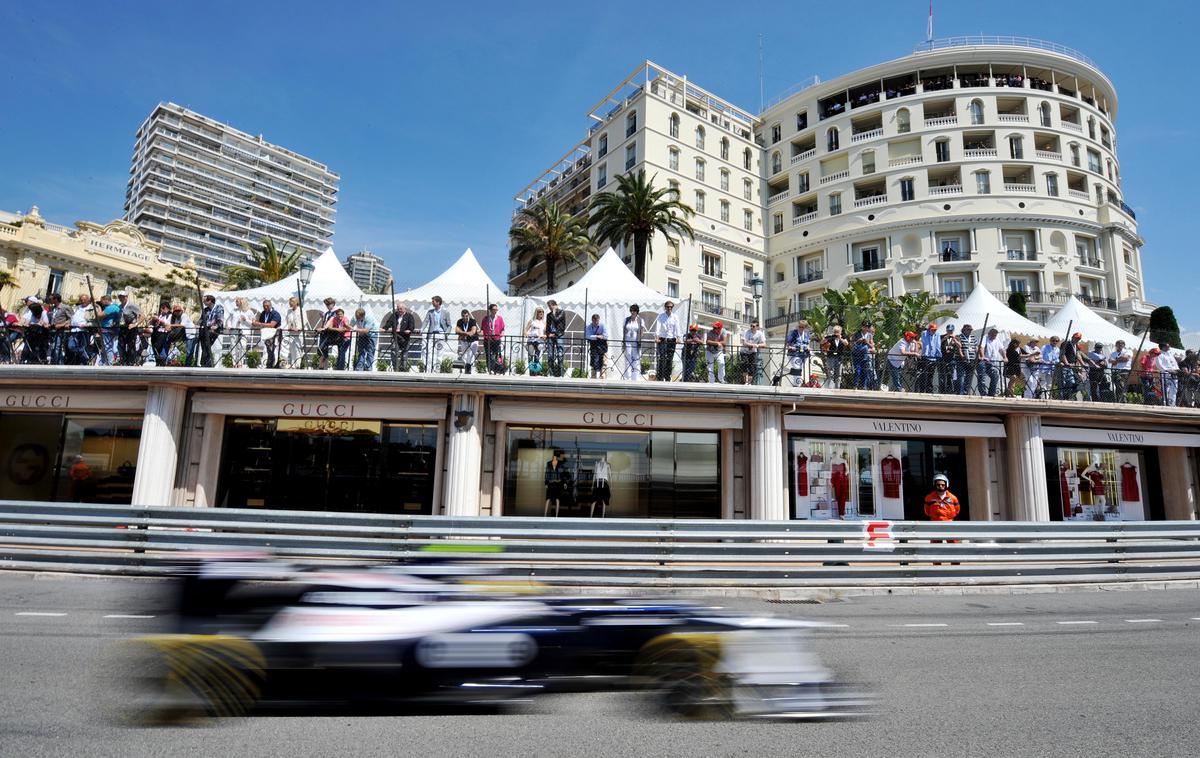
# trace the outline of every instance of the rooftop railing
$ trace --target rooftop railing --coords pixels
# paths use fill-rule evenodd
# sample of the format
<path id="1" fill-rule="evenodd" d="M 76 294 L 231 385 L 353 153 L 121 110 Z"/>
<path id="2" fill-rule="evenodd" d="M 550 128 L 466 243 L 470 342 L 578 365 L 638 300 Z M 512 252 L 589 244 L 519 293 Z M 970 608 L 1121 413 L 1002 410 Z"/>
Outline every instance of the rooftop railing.
<path id="1" fill-rule="evenodd" d="M 913 47 L 915 54 L 960 47 L 971 47 L 994 46 L 1030 48 L 1054 53 L 1071 58 L 1099 70 L 1099 66 L 1089 57 L 1075 49 L 1056 43 L 1029 37 L 996 35 L 980 35 L 978 36 L 958 36 L 936 39 L 919 43 Z"/>

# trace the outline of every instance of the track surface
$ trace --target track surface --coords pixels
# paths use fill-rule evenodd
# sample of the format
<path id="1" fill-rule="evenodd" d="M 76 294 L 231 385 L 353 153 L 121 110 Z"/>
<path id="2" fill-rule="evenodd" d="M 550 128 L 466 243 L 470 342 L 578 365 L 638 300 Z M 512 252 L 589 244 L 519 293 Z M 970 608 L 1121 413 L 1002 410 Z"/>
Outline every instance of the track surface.
<path id="1" fill-rule="evenodd" d="M 45 578 L 0 573 L 0 756 L 274 755 L 567 756 L 897 756 L 1192 756 L 1200 754 L 1200 590 L 864 598 L 817 605 L 724 601 L 725 606 L 804 617 L 844 625 L 819 632 L 813 641 L 824 662 L 849 679 L 870 682 L 881 699 L 881 714 L 867 721 L 812 723 L 679 723 L 654 718 L 641 697 L 628 694 L 571 695 L 541 700 L 515 713 L 502 715 L 270 717 L 233 720 L 209 726 L 133 729 L 110 725 L 97 712 L 96 657 L 113 638 L 155 630 L 164 609 L 157 581 Z"/>

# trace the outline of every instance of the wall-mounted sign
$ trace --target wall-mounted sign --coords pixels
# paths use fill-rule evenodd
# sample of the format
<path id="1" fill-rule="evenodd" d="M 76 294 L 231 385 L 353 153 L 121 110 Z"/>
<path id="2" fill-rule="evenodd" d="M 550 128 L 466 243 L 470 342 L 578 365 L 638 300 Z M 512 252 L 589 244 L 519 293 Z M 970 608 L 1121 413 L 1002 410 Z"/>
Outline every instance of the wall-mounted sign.
<path id="1" fill-rule="evenodd" d="M 316 434 L 338 435 L 347 434 L 380 434 L 382 429 L 382 422 L 377 420 L 364 420 L 321 418 L 278 418 L 276 424 L 277 431 Z"/>
<path id="2" fill-rule="evenodd" d="M 147 395 L 143 392 L 124 392 L 78 391 L 64 390 L 60 391 L 0 391 L 0 411 L 47 411 L 52 412 L 75 411 L 145 410 Z"/>
<path id="3" fill-rule="evenodd" d="M 999 422 L 981 421 L 960 422 L 878 416 L 872 417 L 856 417 L 789 414 L 784 417 L 785 430 L 818 433 L 852 433 L 905 439 L 927 437 L 948 437 L 959 438 L 982 437 L 1006 437 L 1004 424 Z"/>
<path id="4" fill-rule="evenodd" d="M 494 401 L 491 405 L 491 419 L 512 423 L 578 428 L 671 429 L 701 429 L 708 430 L 742 428 L 743 416 L 741 409 L 678 409 L 669 407 L 596 405 L 585 401 L 570 405 L 564 404 L 534 403 L 519 401 Z"/>
<path id="5" fill-rule="evenodd" d="M 1044 442 L 1059 442 L 1082 443 L 1105 445 L 1117 448 L 1124 447 L 1160 446 L 1179 447 L 1200 447 L 1200 434 L 1146 431 L 1138 430 L 1094 428 L 1086 427 L 1065 427 L 1042 425 L 1042 437 Z"/>
<path id="6" fill-rule="evenodd" d="M 192 410 L 197 413 L 276 418 L 295 418 L 340 420 L 359 419 L 425 421 L 441 421 L 447 417 L 448 401 L 442 398 L 413 398 L 390 400 L 340 396 L 304 395 L 256 395 L 244 393 L 199 392 L 193 397 Z"/>

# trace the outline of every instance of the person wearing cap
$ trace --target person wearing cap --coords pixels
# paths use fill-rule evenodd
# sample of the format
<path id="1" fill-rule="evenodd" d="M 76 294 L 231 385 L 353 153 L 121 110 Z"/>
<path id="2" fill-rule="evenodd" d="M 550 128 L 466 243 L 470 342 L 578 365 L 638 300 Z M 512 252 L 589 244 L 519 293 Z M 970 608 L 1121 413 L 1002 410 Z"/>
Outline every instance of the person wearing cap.
<path id="1" fill-rule="evenodd" d="M 464 373 L 468 374 L 472 373 L 478 354 L 479 327 L 477 322 L 473 317 L 468 309 L 461 309 L 460 318 L 455 325 L 455 333 L 458 338 L 458 360 L 462 363 Z"/>
<path id="2" fill-rule="evenodd" d="M 1088 380 L 1087 386 L 1088 394 L 1087 399 L 1094 402 L 1106 401 L 1111 400 L 1111 394 L 1107 386 L 1106 358 L 1103 344 L 1095 341 L 1091 346 L 1091 350 L 1084 354 L 1083 358 L 1086 364 Z"/>
<path id="3" fill-rule="evenodd" d="M 608 349 L 608 332 L 606 326 L 601 321 L 600 313 L 593 313 L 590 322 L 585 328 L 585 341 L 588 345 L 590 374 L 590 378 L 597 379 L 604 379 L 606 371 L 606 360 Z"/>
<path id="4" fill-rule="evenodd" d="M 1132 365 L 1132 351 L 1128 349 L 1123 340 L 1116 340 L 1114 349 L 1107 357 L 1107 364 L 1110 368 L 1110 372 L 1115 402 L 1124 404 L 1127 395 L 1129 375 Z"/>
<path id="5" fill-rule="evenodd" d="M 811 355 L 811 340 L 808 321 L 802 319 L 788 334 L 785 341 L 785 346 L 793 387 L 800 385 L 808 371 L 808 362 Z"/>
<path id="6" fill-rule="evenodd" d="M 262 310 L 254 319 L 252 323 L 253 327 L 260 329 L 266 353 L 266 361 L 262 364 L 264 368 L 272 369 L 278 367 L 278 348 L 280 341 L 280 327 L 282 323 L 282 318 L 269 299 L 265 299 L 262 303 Z"/>
<path id="7" fill-rule="evenodd" d="M 1005 349 L 997 328 L 991 327 L 979 348 L 977 368 L 977 389 L 979 394 L 993 397 L 997 395 L 1001 372 L 1001 368 L 1005 359 Z"/>
<path id="8" fill-rule="evenodd" d="M 845 338 L 841 325 L 834 325 L 830 334 L 823 342 L 821 348 L 826 379 L 825 388 L 842 389 L 843 368 L 846 357 L 850 350 L 849 341 Z"/>
<path id="9" fill-rule="evenodd" d="M 426 358 L 426 373 L 435 373 L 440 371 L 440 357 L 446 349 L 447 336 L 450 330 L 450 323 L 447 310 L 443 306 L 443 299 L 435 294 L 431 299 L 431 308 L 428 310 L 422 325 L 424 336 L 424 347 Z"/>
<path id="10" fill-rule="evenodd" d="M 1197 393 L 1200 388 L 1200 377 L 1196 374 L 1200 368 L 1200 356 L 1197 355 L 1197 351 L 1192 349 L 1186 349 L 1184 358 L 1179 361 L 1179 383 L 1178 406 L 1183 407 L 1197 407 Z"/>
<path id="11" fill-rule="evenodd" d="M 980 342 L 971 324 L 963 324 L 960 329 L 959 341 L 962 347 L 961 358 L 956 368 L 955 375 L 955 392 L 960 395 L 966 395 L 971 393 L 972 385 L 979 363 L 979 348 Z"/>
<path id="12" fill-rule="evenodd" d="M 201 366 L 211 368 L 214 364 L 213 344 L 219 339 L 224 328 L 225 316 L 223 306 L 216 303 L 215 296 L 208 294 L 203 297 L 203 305 L 200 317 L 199 342 L 199 361 Z M 191 365 L 196 365 L 194 358 Z"/>
<path id="13" fill-rule="evenodd" d="M 1155 362 L 1160 352 L 1158 347 L 1152 347 L 1140 358 L 1139 365 L 1140 371 L 1139 375 L 1142 386 L 1144 405 L 1161 404 L 1161 391 L 1158 384 L 1155 366 Z"/>
<path id="14" fill-rule="evenodd" d="M 141 331 L 145 323 L 145 317 L 141 309 L 128 297 L 128 293 L 123 290 L 116 293 L 117 298 L 121 308 L 120 323 L 120 329 L 118 339 L 118 349 L 122 365 L 136 365 L 140 360 L 144 347 L 141 341 Z"/>
<path id="15" fill-rule="evenodd" d="M 1081 333 L 1077 332 L 1062 344 L 1059 359 L 1059 398 L 1065 400 L 1074 399 L 1080 384 L 1079 373 L 1082 363 L 1079 348 L 1079 343 L 1082 338 Z"/>
<path id="16" fill-rule="evenodd" d="M 1037 367 L 1041 360 L 1042 348 L 1039 338 L 1033 337 L 1019 348 L 1022 374 L 1025 382 L 1024 397 L 1031 399 L 1037 397 L 1040 372 Z"/>
<path id="17" fill-rule="evenodd" d="M 709 383 L 719 383 L 724 384 L 726 380 L 725 367 L 726 360 L 725 355 L 725 347 L 728 340 L 721 321 L 716 321 L 706 335 L 706 354 L 707 376 Z"/>
<path id="18" fill-rule="evenodd" d="M 943 474 L 936 474 L 933 479 L 933 491 L 926 495 L 924 502 L 924 513 L 931 521 L 952 521 L 959 515 L 961 507 L 958 499 L 949 489 L 948 477 Z"/>
<path id="19" fill-rule="evenodd" d="M 921 353 L 916 333 L 912 331 L 906 331 L 901 338 L 889 349 L 887 356 L 890 372 L 890 388 L 892 392 L 908 391 L 911 378 L 911 371 L 906 371 L 906 363 L 910 366 L 916 361 L 920 359 Z M 910 381 L 905 381 L 906 373 L 909 377 Z"/>
<path id="20" fill-rule="evenodd" d="M 25 300 L 25 307 L 18 321 L 18 328 L 24 340 L 24 348 L 21 353 L 21 363 L 44 364 L 48 362 L 49 326 L 49 319 L 48 314 L 40 298 L 36 296 L 28 296 Z"/>
<path id="21" fill-rule="evenodd" d="M 565 350 L 564 341 L 566 337 L 566 312 L 559 307 L 557 301 L 552 299 L 547 301 L 548 310 L 546 314 L 546 333 L 548 376 L 562 377 L 564 373 L 564 359 Z"/>
<path id="22" fill-rule="evenodd" d="M 1159 343 L 1154 362 L 1154 368 L 1161 378 L 1164 403 L 1168 406 L 1175 406 L 1176 402 L 1179 383 L 1179 363 L 1170 351 L 1171 345 L 1166 341 Z"/>
<path id="23" fill-rule="evenodd" d="M 629 308 L 629 315 L 625 318 L 622 328 L 623 361 L 624 365 L 621 374 L 623 379 L 630 381 L 638 381 L 641 377 L 641 343 L 643 335 L 643 327 L 640 315 L 640 307 L 632 304 Z"/>
<path id="24" fill-rule="evenodd" d="M 337 314 L 336 302 L 334 298 L 328 297 L 323 300 L 326 310 L 322 315 L 318 331 L 317 353 L 319 358 L 319 369 L 324 370 L 328 368 L 328 360 L 331 349 L 339 341 L 336 332 L 327 331 L 325 327 Z"/>
<path id="25" fill-rule="evenodd" d="M 653 331 L 656 348 L 656 358 L 655 381 L 670 381 L 672 377 L 675 351 L 679 340 L 683 335 L 680 324 L 674 313 L 674 303 L 669 300 L 663 303 L 663 311 L 659 313 L 655 321 Z"/>
<path id="26" fill-rule="evenodd" d="M 962 343 L 960 338 L 956 333 L 956 328 L 954 324 L 947 324 L 942 339 L 942 358 L 939 366 L 940 370 L 940 391 L 945 394 L 957 394 L 961 383 L 961 376 L 966 367 Z"/>
<path id="27" fill-rule="evenodd" d="M 682 370 L 681 381 L 688 382 L 696 382 L 696 371 L 700 361 L 700 357 L 705 341 L 704 333 L 698 324 L 690 324 L 684 340 L 682 355 L 683 366 Z"/>
<path id="28" fill-rule="evenodd" d="M 920 371 L 916 385 L 916 391 L 924 393 L 932 393 L 934 385 L 934 376 L 942 357 L 942 341 L 937 332 L 938 328 L 935 323 L 930 323 L 921 336 L 921 354 Z"/>
<path id="29" fill-rule="evenodd" d="M 354 317 L 351 321 L 351 331 L 354 344 L 354 371 L 370 371 L 374 369 L 375 356 L 376 352 L 378 327 L 374 319 L 365 309 L 360 307 L 355 310 Z"/>

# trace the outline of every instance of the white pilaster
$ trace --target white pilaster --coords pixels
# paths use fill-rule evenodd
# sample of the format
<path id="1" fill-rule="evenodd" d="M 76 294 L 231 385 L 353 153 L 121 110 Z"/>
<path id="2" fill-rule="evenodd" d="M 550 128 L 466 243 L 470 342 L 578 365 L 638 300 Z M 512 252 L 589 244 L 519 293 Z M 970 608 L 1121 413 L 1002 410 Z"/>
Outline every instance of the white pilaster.
<path id="1" fill-rule="evenodd" d="M 457 393 L 452 396 L 450 415 L 445 481 L 443 489 L 444 513 L 449 516 L 480 516 L 480 497 L 482 450 L 482 396 L 475 394 Z M 471 412 L 471 417 L 459 416 L 460 412 Z"/>
<path id="2" fill-rule="evenodd" d="M 186 394 L 185 387 L 153 386 L 148 389 L 132 497 L 132 505 L 166 506 L 170 504 L 177 470 L 179 445 Z"/>
<path id="3" fill-rule="evenodd" d="M 784 440 L 781 407 L 776 404 L 755 404 L 750 407 L 750 490 L 751 494 L 750 517 L 754 519 L 771 520 L 786 520 L 788 516 L 783 449 Z"/>
<path id="4" fill-rule="evenodd" d="M 203 429 L 194 496 L 194 506 L 199 507 L 213 507 L 216 503 L 216 498 L 226 416 L 218 414 L 203 414 Z"/>
<path id="5" fill-rule="evenodd" d="M 967 438 L 965 451 L 967 475 L 966 483 L 970 509 L 969 516 L 971 521 L 984 521 L 991 520 L 992 512 L 991 464 L 988 447 L 989 442 L 988 438 Z"/>
<path id="6" fill-rule="evenodd" d="M 1015 414 L 1007 417 L 1005 422 L 1007 434 L 1008 462 L 1008 489 L 1010 500 L 1010 508 L 1008 516 L 1011 520 L 1028 521 L 1049 521 L 1049 502 L 1046 481 L 1045 457 L 1040 417 L 1029 415 Z"/>
<path id="7" fill-rule="evenodd" d="M 1160 475 L 1161 477 L 1165 516 L 1167 520 L 1196 520 L 1196 497 L 1188 448 L 1179 447 L 1164 447 L 1158 448 Z"/>

